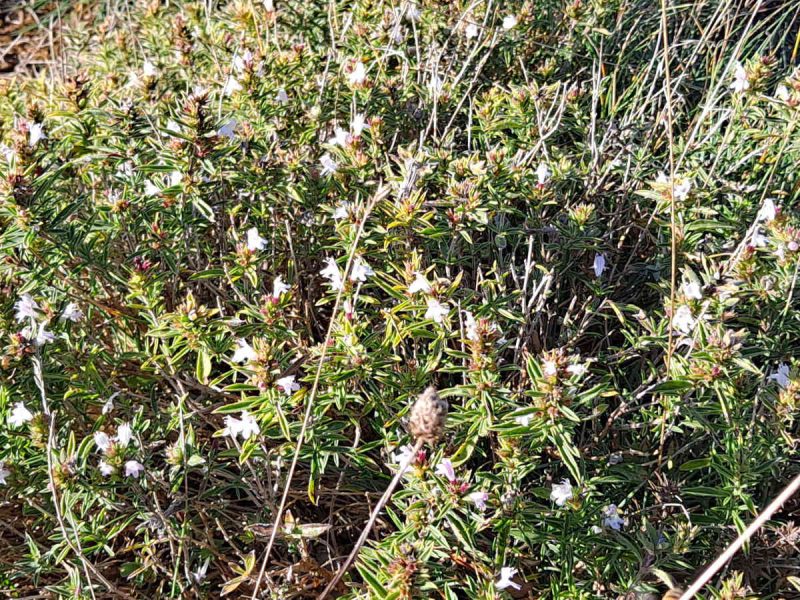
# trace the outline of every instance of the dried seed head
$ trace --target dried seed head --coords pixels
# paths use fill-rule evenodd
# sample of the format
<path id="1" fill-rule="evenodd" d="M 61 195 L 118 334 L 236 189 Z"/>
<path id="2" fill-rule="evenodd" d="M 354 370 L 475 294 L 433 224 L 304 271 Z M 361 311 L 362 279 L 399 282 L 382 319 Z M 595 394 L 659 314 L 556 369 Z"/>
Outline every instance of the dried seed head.
<path id="1" fill-rule="evenodd" d="M 408 424 L 409 431 L 414 438 L 433 445 L 443 434 L 448 407 L 448 403 L 439 397 L 436 389 L 432 386 L 426 389 L 418 398 L 412 407 L 410 412 Z"/>

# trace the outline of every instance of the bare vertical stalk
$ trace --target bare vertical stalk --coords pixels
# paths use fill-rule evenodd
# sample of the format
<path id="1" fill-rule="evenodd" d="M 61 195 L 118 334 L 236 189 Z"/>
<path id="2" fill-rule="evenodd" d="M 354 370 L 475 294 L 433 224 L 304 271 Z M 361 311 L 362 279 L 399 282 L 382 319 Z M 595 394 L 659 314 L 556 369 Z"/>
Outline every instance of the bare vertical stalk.
<path id="1" fill-rule="evenodd" d="M 379 514 L 393 493 L 399 482 L 403 474 L 422 448 L 424 441 L 420 439 L 415 442 L 412 450 L 406 457 L 384 493 L 375 506 L 366 525 L 346 560 L 341 566 L 334 577 L 328 584 L 322 593 L 318 596 L 318 600 L 324 600 L 333 590 L 353 563 L 372 529 Z"/>
<path id="2" fill-rule="evenodd" d="M 288 470 L 279 508 L 274 518 L 273 527 L 250 600 L 255 600 L 265 573 L 269 558 L 283 517 L 290 490 L 291 484 L 310 421 L 312 408 L 317 394 L 322 368 L 327 355 L 328 342 L 331 338 L 336 322 L 336 317 L 341 303 L 343 288 L 338 291 L 326 334 L 321 350 L 311 391 L 308 398 L 303 420 L 294 451 L 292 461 Z M 367 204 L 358 229 L 352 244 L 343 276 L 346 280 L 352 265 L 357 248 L 370 214 L 376 204 L 387 196 L 390 190 L 386 187 L 379 186 L 377 191 Z"/>
<path id="3" fill-rule="evenodd" d="M 666 100 L 666 108 L 670 178 L 670 227 L 671 249 L 670 274 L 670 306 L 671 314 L 668 325 L 668 345 L 665 363 L 668 375 L 669 373 L 674 350 L 673 327 L 673 321 L 676 291 L 677 269 L 677 248 L 675 190 L 675 165 L 673 133 L 672 92 L 670 73 L 668 24 L 666 0 L 661 0 L 661 29 L 663 45 L 664 89 Z M 660 468 L 663 457 L 663 452 L 668 414 L 667 407 L 664 405 L 660 430 L 658 456 L 658 467 Z"/>
<path id="4" fill-rule="evenodd" d="M 681 596 L 679 600 L 689 600 L 694 597 L 717 572 L 750 538 L 758 529 L 764 525 L 780 507 L 800 489 L 800 475 L 797 475 L 784 489 L 758 516 L 735 541 L 700 575 L 686 592 Z"/>

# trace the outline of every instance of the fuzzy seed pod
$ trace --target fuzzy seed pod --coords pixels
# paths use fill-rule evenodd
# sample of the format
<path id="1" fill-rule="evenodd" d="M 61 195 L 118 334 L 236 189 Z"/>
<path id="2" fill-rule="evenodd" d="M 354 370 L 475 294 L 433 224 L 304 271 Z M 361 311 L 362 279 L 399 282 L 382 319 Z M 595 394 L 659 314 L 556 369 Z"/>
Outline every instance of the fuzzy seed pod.
<path id="1" fill-rule="evenodd" d="M 448 402 L 440 398 L 435 388 L 431 385 L 420 395 L 412 407 L 409 415 L 408 428 L 414 439 L 433 445 L 443 434 L 448 407 Z"/>

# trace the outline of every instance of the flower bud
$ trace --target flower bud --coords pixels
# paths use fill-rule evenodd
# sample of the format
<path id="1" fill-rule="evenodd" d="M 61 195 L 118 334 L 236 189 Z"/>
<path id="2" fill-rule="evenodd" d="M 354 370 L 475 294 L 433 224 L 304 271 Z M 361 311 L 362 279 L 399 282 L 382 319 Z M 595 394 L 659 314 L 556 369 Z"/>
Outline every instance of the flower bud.
<path id="1" fill-rule="evenodd" d="M 431 385 L 420 395 L 412 407 L 409 418 L 409 431 L 415 439 L 432 444 L 436 442 L 443 434 L 448 407 L 448 403 L 440 398 L 435 388 Z"/>

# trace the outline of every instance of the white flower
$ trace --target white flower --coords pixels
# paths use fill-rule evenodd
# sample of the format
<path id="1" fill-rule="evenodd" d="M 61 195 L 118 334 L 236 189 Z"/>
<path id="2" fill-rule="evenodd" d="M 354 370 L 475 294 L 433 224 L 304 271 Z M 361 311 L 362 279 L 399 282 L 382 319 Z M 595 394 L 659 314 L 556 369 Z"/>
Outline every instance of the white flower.
<path id="1" fill-rule="evenodd" d="M 289 102 L 289 98 L 287 93 L 285 89 L 284 88 L 280 88 L 277 93 L 276 96 L 276 101 L 281 104 L 286 104 Z"/>
<path id="2" fill-rule="evenodd" d="M 564 506 L 568 500 L 572 499 L 573 495 L 573 489 L 569 479 L 563 479 L 560 484 L 553 484 L 550 499 L 558 506 Z"/>
<path id="3" fill-rule="evenodd" d="M 205 562 L 199 566 L 197 570 L 192 572 L 191 574 L 196 583 L 201 583 L 206 577 L 208 567 L 210 563 L 210 558 L 206 558 Z M 269 2 L 271 6 L 271 0 L 265 0 L 265 6 L 267 2 Z M 270 11 L 275 10 L 270 8 Z"/>
<path id="4" fill-rule="evenodd" d="M 235 341 L 237 346 L 231 361 L 238 363 L 249 363 L 257 358 L 257 354 L 250 344 L 245 340 L 240 338 Z"/>
<path id="5" fill-rule="evenodd" d="M 149 180 L 145 182 L 144 194 L 148 196 L 152 196 L 159 195 L 161 191 L 153 182 Z"/>
<path id="6" fill-rule="evenodd" d="M 691 332 L 694 327 L 696 322 L 692 315 L 691 309 L 686 305 L 681 305 L 673 315 L 672 320 L 673 327 L 683 334 L 687 334 Z"/>
<path id="7" fill-rule="evenodd" d="M 751 239 L 751 244 L 755 247 L 764 247 L 768 245 L 769 239 L 764 235 L 757 229 L 753 231 Z"/>
<path id="8" fill-rule="evenodd" d="M 74 322 L 78 322 L 82 320 L 84 316 L 82 312 L 79 308 L 75 303 L 69 303 L 64 309 L 60 317 L 62 319 L 68 320 Z"/>
<path id="9" fill-rule="evenodd" d="M 0 484 L 4 484 L 3 485 L 7 484 L 6 479 L 10 474 L 10 472 L 6 467 L 4 462 L 0 460 Z"/>
<path id="10" fill-rule="evenodd" d="M 737 62 L 735 67 L 734 80 L 730 86 L 730 88 L 736 92 L 741 93 L 749 89 L 750 87 L 749 77 L 744 67 L 741 63 Z"/>
<path id="11" fill-rule="evenodd" d="M 96 431 L 93 435 L 94 442 L 98 449 L 103 452 L 107 452 L 110 447 L 112 442 L 110 438 L 106 433 L 101 431 Z"/>
<path id="12" fill-rule="evenodd" d="M 132 438 L 132 429 L 130 423 L 123 423 L 118 426 L 116 437 L 115 435 L 115 440 L 122 448 L 127 447 L 130 442 Z"/>
<path id="13" fill-rule="evenodd" d="M 685 281 L 682 286 L 682 290 L 684 295 L 687 299 L 700 300 L 702 299 L 702 291 L 700 286 L 698 282 L 692 280 L 690 281 Z"/>
<path id="14" fill-rule="evenodd" d="M 343 311 L 345 315 L 349 320 L 353 320 L 355 317 L 355 309 L 350 299 L 345 299 L 343 303 Z"/>
<path id="15" fill-rule="evenodd" d="M 790 94 L 788 89 L 785 85 L 781 84 L 776 89 L 775 96 L 780 100 L 786 102 L 790 101 Z"/>
<path id="16" fill-rule="evenodd" d="M 606 260 L 604 255 L 599 253 L 595 255 L 593 264 L 593 268 L 595 275 L 597 278 L 601 277 L 606 267 Z"/>
<path id="17" fill-rule="evenodd" d="M 8 418 L 8 424 L 13 427 L 18 427 L 29 421 L 33 418 L 33 414 L 26 408 L 23 402 L 19 402 L 14 405 L 11 413 Z"/>
<path id="18" fill-rule="evenodd" d="M 337 145 L 343 147 L 347 145 L 349 136 L 348 132 L 342 128 L 338 127 L 334 127 L 334 135 L 328 139 L 328 143 L 332 145 Z"/>
<path id="19" fill-rule="evenodd" d="M 498 581 L 495 583 L 495 587 L 501 590 L 510 587 L 516 590 L 522 589 L 520 585 L 512 581 L 512 578 L 518 573 L 517 569 L 510 567 L 502 567 L 500 572 Z"/>
<path id="20" fill-rule="evenodd" d="M 217 135 L 221 137 L 225 137 L 232 141 L 236 138 L 236 130 L 238 126 L 238 123 L 236 119 L 231 119 L 220 127 L 217 132 Z"/>
<path id="21" fill-rule="evenodd" d="M 15 304 L 16 313 L 15 317 L 17 321 L 21 321 L 26 318 L 37 319 L 40 308 L 37 302 L 28 294 L 23 294 Z"/>
<path id="22" fill-rule="evenodd" d="M 538 180 L 538 184 L 541 188 L 545 185 L 551 176 L 551 173 L 546 163 L 542 162 L 537 166 L 536 173 Z"/>
<path id="23" fill-rule="evenodd" d="M 322 167 L 321 174 L 323 176 L 330 175 L 336 172 L 338 168 L 337 162 L 333 159 L 329 153 L 325 153 L 320 159 L 320 163 Z"/>
<path id="24" fill-rule="evenodd" d="M 390 38 L 392 42 L 399 45 L 403 42 L 406 36 L 405 28 L 404 28 L 398 24 L 390 30 Z"/>
<path id="25" fill-rule="evenodd" d="M 241 434 L 243 439 L 248 439 L 259 434 L 260 432 L 260 428 L 255 418 L 246 411 L 242 411 L 241 420 Z"/>
<path id="26" fill-rule="evenodd" d="M 336 208 L 333 214 L 333 219 L 338 220 L 344 219 L 348 217 L 351 204 L 347 202 L 341 202 Z"/>
<path id="27" fill-rule="evenodd" d="M 40 140 L 47 138 L 44 132 L 44 128 L 43 124 L 39 123 L 34 123 L 30 125 L 29 132 L 29 145 L 32 147 L 36 146 Z"/>
<path id="28" fill-rule="evenodd" d="M 771 198 L 767 198 L 764 202 L 758 213 L 757 217 L 757 221 L 764 221 L 769 222 L 773 221 L 776 217 L 777 212 L 774 202 Z"/>
<path id="29" fill-rule="evenodd" d="M 224 432 L 225 435 L 229 435 L 235 440 L 240 434 L 245 441 L 251 437 L 260 433 L 260 429 L 258 424 L 254 417 L 245 410 L 241 415 L 241 420 L 231 416 L 226 416 L 224 421 L 226 425 Z"/>
<path id="30" fill-rule="evenodd" d="M 489 496 L 488 492 L 482 491 L 477 491 L 471 493 L 467 496 L 468 500 L 474 503 L 477 509 L 483 511 L 486 509 Z"/>
<path id="31" fill-rule="evenodd" d="M 291 396 L 293 392 L 299 390 L 301 386 L 295 382 L 295 376 L 290 375 L 279 379 L 275 381 L 275 385 L 283 390 L 287 396 Z"/>
<path id="32" fill-rule="evenodd" d="M 127 460 L 124 466 L 125 471 L 125 476 L 131 477 L 138 478 L 144 470 L 144 466 L 139 462 L 135 460 Z"/>
<path id="33" fill-rule="evenodd" d="M 477 37 L 479 34 L 479 30 L 478 26 L 474 23 L 470 23 L 464 28 L 464 33 L 467 39 L 471 39 Z"/>
<path id="34" fill-rule="evenodd" d="M 405 13 L 405 17 L 408 21 L 413 22 L 420 20 L 421 12 L 413 2 L 408 4 Z"/>
<path id="35" fill-rule="evenodd" d="M 502 24 L 503 29 L 507 31 L 513 29 L 518 23 L 518 18 L 514 15 L 508 15 L 504 17 Z"/>
<path id="36" fill-rule="evenodd" d="M 353 136 L 356 137 L 360 136 L 364 130 L 369 129 L 369 125 L 366 121 L 365 114 L 356 114 L 352 120 L 350 124 L 351 131 Z"/>
<path id="37" fill-rule="evenodd" d="M 692 184 L 691 180 L 687 179 L 683 179 L 678 183 L 674 185 L 674 196 L 675 200 L 681 202 L 685 200 L 688 196 L 692 188 Z"/>
<path id="38" fill-rule="evenodd" d="M 279 274 L 273 281 L 273 290 L 272 294 L 273 298 L 279 298 L 282 294 L 287 292 L 290 290 L 290 286 L 285 283 Z"/>
<path id="39" fill-rule="evenodd" d="M 466 336 L 468 340 L 474 341 L 478 341 L 479 337 L 476 320 L 471 312 L 464 310 L 465 322 Z"/>
<path id="40" fill-rule="evenodd" d="M 226 96 L 230 96 L 237 92 L 241 91 L 243 89 L 241 85 L 233 76 L 229 76 L 223 88 L 223 94 Z"/>
<path id="41" fill-rule="evenodd" d="M 515 423 L 521 426 L 525 427 L 529 426 L 532 419 L 531 415 L 527 414 L 525 415 L 518 416 L 514 418 Z"/>
<path id="42" fill-rule="evenodd" d="M 181 125 L 172 119 L 168 119 L 166 126 L 166 130 L 172 133 L 181 133 L 183 129 Z"/>
<path id="43" fill-rule="evenodd" d="M 156 77 L 158 74 L 158 70 L 152 62 L 148 60 L 144 61 L 142 70 L 145 77 Z"/>
<path id="44" fill-rule="evenodd" d="M 543 374 L 548 377 L 553 377 L 557 375 L 558 369 L 556 363 L 552 360 L 545 360 L 543 363 Z"/>
<path id="45" fill-rule="evenodd" d="M 625 520 L 621 517 L 619 515 L 616 505 L 612 504 L 604 508 L 602 513 L 603 515 L 602 523 L 604 527 L 610 528 L 619 531 L 625 524 Z"/>
<path id="46" fill-rule="evenodd" d="M 397 452 L 391 455 L 388 464 L 390 468 L 394 466 L 398 468 L 405 463 L 406 467 L 403 473 L 407 473 L 410 466 L 414 461 L 413 457 L 414 451 L 413 453 L 414 448 L 409 443 L 399 448 Z"/>
<path id="47" fill-rule="evenodd" d="M 258 229 L 255 227 L 251 227 L 247 232 L 247 246 L 250 251 L 264 250 L 267 244 L 267 240 L 260 236 Z"/>
<path id="48" fill-rule="evenodd" d="M 608 460 L 608 464 L 611 466 L 619 464 L 623 462 L 623 457 L 621 453 L 619 452 L 615 452 L 610 455 Z"/>
<path id="49" fill-rule="evenodd" d="M 104 404 L 102 410 L 102 414 L 104 415 L 109 413 L 113 410 L 114 406 L 114 399 L 119 396 L 120 392 L 115 392 L 110 396 Z"/>
<path id="50" fill-rule="evenodd" d="M 248 64 L 252 63 L 253 59 L 253 55 L 250 50 L 246 50 L 242 55 L 237 55 L 233 58 L 232 65 L 233 70 L 240 74 L 245 71 Z"/>
<path id="51" fill-rule="evenodd" d="M 39 347 L 56 340 L 56 336 L 51 332 L 46 329 L 45 323 L 41 323 L 36 330 L 36 334 L 33 342 L 35 346 Z"/>
<path id="52" fill-rule="evenodd" d="M 352 281 L 366 282 L 367 277 L 374 275 L 374 270 L 370 267 L 368 263 L 358 256 L 354 261 L 352 266 L 349 278 Z"/>
<path id="53" fill-rule="evenodd" d="M 427 310 L 425 314 L 425 319 L 430 319 L 439 324 L 443 324 L 449 313 L 449 307 L 440 303 L 439 301 L 433 298 L 427 298 Z"/>
<path id="54" fill-rule="evenodd" d="M 789 386 L 790 382 L 790 367 L 785 363 L 781 363 L 778 367 L 776 372 L 768 376 L 768 380 L 775 381 L 777 382 L 779 386 L 785 389 Z"/>
<path id="55" fill-rule="evenodd" d="M 342 289 L 343 285 L 343 279 L 334 259 L 332 258 L 326 258 L 326 264 L 327 266 L 320 271 L 320 275 L 328 279 L 331 285 L 332 289 L 337 291 Z"/>
<path id="56" fill-rule="evenodd" d="M 99 470 L 104 477 L 107 477 L 114 473 L 115 470 L 114 467 L 107 463 L 105 460 L 101 460 L 98 465 Z"/>
<path id="57" fill-rule="evenodd" d="M 426 293 L 431 291 L 431 287 L 425 276 L 419 272 L 416 272 L 414 281 L 409 285 L 408 290 L 409 294 L 414 294 L 418 292 L 422 292 Z"/>
<path id="58" fill-rule="evenodd" d="M 445 458 L 436 466 L 435 473 L 440 476 L 446 477 L 448 481 L 452 482 L 456 481 L 456 477 L 455 473 L 454 468 L 450 459 Z"/>
<path id="59" fill-rule="evenodd" d="M 11 147 L 5 144 L 0 144 L 0 156 L 1 154 L 8 163 L 15 159 L 17 155 L 15 150 Z"/>
<path id="60" fill-rule="evenodd" d="M 575 363 L 567 366 L 566 369 L 567 372 L 573 375 L 582 376 L 588 371 L 588 366 L 584 363 Z"/>
<path id="61" fill-rule="evenodd" d="M 437 75 L 432 75 L 430 80 L 427 85 L 427 87 L 430 93 L 435 96 L 441 94 L 444 86 L 444 80 Z"/>
<path id="62" fill-rule="evenodd" d="M 352 87 L 353 86 L 362 85 L 366 79 L 366 68 L 363 62 L 359 60 L 354 65 L 352 70 L 348 76 L 348 81 Z"/>

